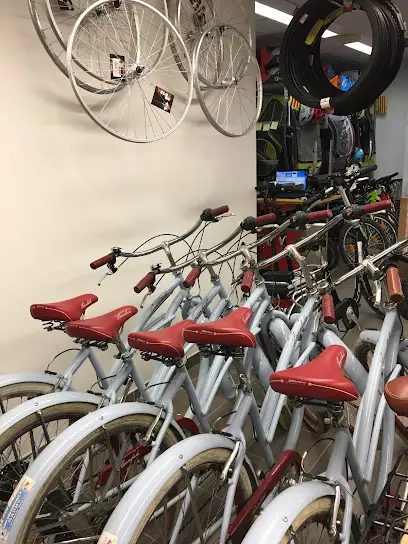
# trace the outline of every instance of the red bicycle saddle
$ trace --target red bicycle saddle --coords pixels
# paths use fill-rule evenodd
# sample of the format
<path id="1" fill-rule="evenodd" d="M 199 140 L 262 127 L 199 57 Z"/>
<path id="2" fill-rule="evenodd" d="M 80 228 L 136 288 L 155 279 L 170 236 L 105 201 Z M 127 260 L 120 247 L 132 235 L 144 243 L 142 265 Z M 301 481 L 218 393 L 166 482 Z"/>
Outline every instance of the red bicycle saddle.
<path id="1" fill-rule="evenodd" d="M 187 326 L 194 324 L 194 320 L 185 320 L 161 330 L 150 332 L 143 332 L 131 333 L 128 337 L 129 345 L 143 352 L 148 352 L 169 357 L 179 358 L 184 356 L 184 345 L 183 332 Z"/>
<path id="2" fill-rule="evenodd" d="M 397 414 L 401 416 L 408 416 L 408 376 L 401 376 L 387 383 L 384 390 L 385 397 L 388 404 L 393 411 Z"/>
<path id="3" fill-rule="evenodd" d="M 306 364 L 298 367 L 273 373 L 270 377 L 270 384 L 273 390 L 288 396 L 304 398 L 312 400 L 330 401 L 335 402 L 352 401 L 358 399 L 358 392 L 354 384 L 345 377 L 342 370 L 344 366 L 347 356 L 347 352 L 345 348 L 336 344 L 325 349 L 317 358 Z"/>
<path id="4" fill-rule="evenodd" d="M 61 321 L 65 322 L 70 321 L 79 320 L 89 306 L 98 301 L 98 297 L 92 294 L 86 294 L 60 302 L 39 304 L 34 304 L 29 307 L 32 318 L 44 321 Z"/>
<path id="5" fill-rule="evenodd" d="M 73 321 L 67 324 L 66 331 L 69 336 L 80 339 L 102 342 L 114 342 L 118 334 L 124 323 L 137 313 L 137 308 L 133 306 L 124 306 L 115 310 L 95 318 Z"/>
<path id="6" fill-rule="evenodd" d="M 253 314 L 252 310 L 248 308 L 239 308 L 227 316 L 216 321 L 199 324 L 194 323 L 185 328 L 183 335 L 186 342 L 202 345 L 220 345 L 232 347 L 256 347 L 256 341 L 255 337 L 248 329 L 248 325 Z"/>

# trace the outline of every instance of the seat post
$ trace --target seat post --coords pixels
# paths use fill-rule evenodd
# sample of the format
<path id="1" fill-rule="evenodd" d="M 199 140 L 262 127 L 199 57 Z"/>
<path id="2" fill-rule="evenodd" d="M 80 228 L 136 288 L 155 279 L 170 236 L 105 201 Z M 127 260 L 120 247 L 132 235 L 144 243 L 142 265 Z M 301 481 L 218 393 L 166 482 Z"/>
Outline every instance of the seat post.
<path id="1" fill-rule="evenodd" d="M 239 388 L 244 390 L 248 392 L 252 392 L 252 388 L 250 379 L 245 368 L 244 362 L 245 352 L 244 348 L 240 347 L 233 348 L 231 347 L 228 351 L 228 356 L 233 357 L 233 364 L 235 368 L 239 382 Z"/>
<path id="2" fill-rule="evenodd" d="M 131 348 L 127 348 L 121 338 L 119 333 L 115 340 L 115 344 L 118 349 L 119 353 L 117 357 L 122 359 L 125 364 L 129 365 L 130 373 L 138 391 L 142 397 L 145 401 L 150 402 L 151 400 L 150 394 L 146 390 L 145 384 L 133 360 L 132 356 L 132 352 Z"/>

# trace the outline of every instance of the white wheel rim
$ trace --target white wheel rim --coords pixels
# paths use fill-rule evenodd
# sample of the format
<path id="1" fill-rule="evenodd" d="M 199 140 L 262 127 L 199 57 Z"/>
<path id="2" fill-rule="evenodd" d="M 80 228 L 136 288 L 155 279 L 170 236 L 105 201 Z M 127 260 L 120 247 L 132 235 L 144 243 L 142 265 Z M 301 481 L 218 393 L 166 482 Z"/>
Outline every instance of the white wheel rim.
<path id="1" fill-rule="evenodd" d="M 94 2 L 93 0 L 45 0 L 46 4 L 49 23 L 62 47 L 66 50 L 66 45 L 75 23 L 85 10 L 92 6 Z M 83 69 L 91 83 L 93 79 L 100 80 L 98 73 L 94 73 L 86 66 L 82 63 L 80 59 L 74 58 L 75 62 Z M 153 2 L 159 11 L 163 10 L 164 16 L 168 16 L 167 0 L 150 0 L 150 6 Z M 60 7 L 62 2 L 67 5 L 72 6 L 72 10 L 62 11 Z M 168 36 L 168 32 L 163 37 L 162 42 L 163 52 L 165 49 Z M 100 88 L 94 87 L 91 92 L 100 92 Z M 126 3 L 128 0 L 120 0 L 120 4 Z M 113 83 L 105 80 L 105 83 Z M 68 12 L 72 15 L 67 16 Z M 112 0 L 112 6 L 115 2 Z M 135 32 L 138 32 L 136 27 Z"/>
<path id="2" fill-rule="evenodd" d="M 92 29 L 93 17 L 100 23 L 100 15 L 110 19 L 110 14 L 106 11 L 102 12 L 112 0 L 99 0 L 84 12 L 76 22 L 67 45 L 68 71 L 72 86 L 79 101 L 85 110 L 98 126 L 118 138 L 135 143 L 147 143 L 159 140 L 174 132 L 184 120 L 190 106 L 193 92 L 193 81 L 191 64 L 187 50 L 177 30 L 160 11 L 141 0 L 126 0 L 128 6 L 132 5 L 132 12 L 139 23 L 139 42 L 136 48 L 132 33 L 125 34 L 117 25 L 117 21 L 109 20 L 115 36 L 115 43 L 108 35 L 92 42 L 92 52 L 87 62 L 93 63 L 93 56 L 98 55 L 98 69 L 104 71 L 104 76 L 99 78 L 101 82 L 101 88 L 96 97 L 83 92 L 76 83 L 75 72 L 78 68 L 75 59 L 79 58 L 77 44 L 83 42 L 87 47 L 91 44 L 84 41 L 81 33 L 83 28 Z M 163 89 L 168 96 L 174 95 L 174 100 L 169 109 L 165 110 L 168 105 L 163 98 L 162 109 L 152 103 L 156 88 Z M 177 49 L 182 51 L 187 60 L 184 74 L 181 73 L 171 52 L 171 42 L 177 43 Z M 164 51 L 160 48 L 152 37 L 163 29 L 170 38 Z M 104 82 L 112 72 L 112 62 L 119 65 L 122 75 L 117 81 Z M 130 26 L 127 8 L 121 14 Z M 105 94 L 108 87 L 112 89 L 110 95 Z M 138 51 L 136 60 L 134 50 Z M 119 46 L 124 54 L 119 53 Z M 92 74 L 96 69 L 89 69 Z"/>
<path id="3" fill-rule="evenodd" d="M 51 59 L 64 75 L 68 77 L 68 72 L 66 64 L 66 54 L 65 49 L 61 44 L 49 23 L 46 0 L 28 0 L 28 4 L 29 10 L 35 29 L 40 40 Z M 93 93 L 96 89 L 92 86 L 84 82 L 81 77 L 77 77 L 77 83 L 81 88 L 86 89 Z"/>
<path id="4" fill-rule="evenodd" d="M 237 137 L 245 135 L 256 125 L 261 113 L 263 92 L 261 75 L 258 63 L 250 45 L 243 34 L 233 27 L 216 26 L 202 35 L 195 48 L 193 58 L 194 85 L 201 106 L 209 122 L 222 134 L 229 137 Z M 206 34 L 220 32 L 220 38 L 224 43 L 222 81 L 218 80 L 218 83 L 207 89 L 202 88 L 200 73 L 206 72 L 203 66 L 207 59 L 207 52 L 203 52 Z M 214 47 L 219 47 L 217 38 L 214 42 Z"/>
<path id="5" fill-rule="evenodd" d="M 191 55 L 193 54 L 196 44 L 200 39 L 202 35 L 207 33 L 212 27 L 225 25 L 234 27 L 244 35 L 248 42 L 252 45 L 252 34 L 243 0 L 224 0 L 220 1 L 208 0 L 198 0 L 198 8 L 195 10 L 190 0 L 174 0 L 173 8 L 170 14 L 173 21 Z M 211 86 L 212 82 L 206 78 L 204 74 L 198 74 L 203 88 Z M 182 58 L 180 61 L 182 67 Z"/>

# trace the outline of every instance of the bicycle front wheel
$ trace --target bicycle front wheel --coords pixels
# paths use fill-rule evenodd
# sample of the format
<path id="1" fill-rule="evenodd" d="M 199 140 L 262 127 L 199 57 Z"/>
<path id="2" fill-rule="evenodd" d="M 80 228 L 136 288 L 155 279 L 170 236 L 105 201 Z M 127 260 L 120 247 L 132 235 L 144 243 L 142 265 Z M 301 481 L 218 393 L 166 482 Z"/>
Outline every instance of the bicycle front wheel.
<path id="1" fill-rule="evenodd" d="M 152 542 L 186 544 L 212 544 L 218 542 L 226 497 L 228 489 L 228 478 L 221 480 L 220 476 L 231 454 L 231 450 L 218 448 L 208 450 L 199 454 L 188 461 L 185 466 L 171 474 L 165 484 L 152 502 L 146 506 L 144 515 L 131 538 L 126 544 L 147 544 Z M 255 490 L 255 484 L 244 464 L 239 476 L 235 497 L 234 511 L 238 512 L 245 504 Z"/>
<path id="2" fill-rule="evenodd" d="M 37 486 L 30 491 L 32 501 L 25 512 L 19 511 L 13 522 L 13 535 L 15 544 L 44 544 L 60 542 L 68 543 L 87 542 L 97 542 L 107 520 L 128 487 L 145 468 L 150 447 L 144 446 L 141 441 L 155 420 L 155 416 L 143 413 L 122 416 L 105 423 L 101 419 L 100 426 L 67 450 L 65 457 L 56 459 L 55 466 L 41 460 L 41 454 L 35 462 L 44 464 L 43 470 L 47 475 L 43 484 Z M 167 429 L 160 447 L 160 452 L 174 445 L 179 439 L 171 429 Z M 162 423 L 158 423 L 154 429 L 152 440 L 156 438 Z M 3 518 L 3 523 L 7 523 L 7 510 Z"/>
<path id="3" fill-rule="evenodd" d="M 290 529 L 279 544 L 289 544 L 293 542 L 305 544 L 314 544 L 318 542 L 322 544 L 336 544 L 340 542 L 340 537 L 339 533 L 336 539 L 329 533 L 332 520 L 332 515 L 334 507 L 334 497 L 323 497 L 314 501 L 305 508 L 296 518 L 292 524 Z M 358 527 L 353 524 L 349 542 L 355 544 L 359 541 Z M 343 518 L 343 511 L 340 509 L 337 519 L 337 530 L 340 534 Z"/>
<path id="4" fill-rule="evenodd" d="M 61 388 L 50 383 L 38 382 L 20 382 L 18 383 L 10 383 L 0 387 L 0 410 L 1 414 L 5 414 L 11 409 L 16 407 L 28 400 L 32 398 L 56 392 L 60 392 Z"/>
<path id="5" fill-rule="evenodd" d="M 14 489 L 24 474 L 32 460 L 36 458 L 43 449 L 67 428 L 71 424 L 96 409 L 98 405 L 85 402 L 68 402 L 64 404 L 58 404 L 44 408 L 17 421 L 0 434 L 0 512 L 2 513 Z"/>
<path id="6" fill-rule="evenodd" d="M 381 252 L 388 247 L 390 247 L 391 243 L 386 231 L 382 229 L 378 223 L 368 218 L 362 218 L 357 226 L 350 224 L 345 224 L 339 234 L 339 251 L 344 261 L 350 268 L 354 268 L 357 261 L 356 257 L 359 250 L 359 244 L 361 243 L 362 257 L 374 256 Z"/>

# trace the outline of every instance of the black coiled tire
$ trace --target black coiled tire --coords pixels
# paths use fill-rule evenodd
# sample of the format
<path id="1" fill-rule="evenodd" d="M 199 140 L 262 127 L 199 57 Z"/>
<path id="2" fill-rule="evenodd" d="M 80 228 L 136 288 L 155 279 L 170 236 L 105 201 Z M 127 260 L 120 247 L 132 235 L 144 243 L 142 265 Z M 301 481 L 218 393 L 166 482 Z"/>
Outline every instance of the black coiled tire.
<path id="1" fill-rule="evenodd" d="M 320 108 L 322 99 L 330 98 L 330 105 L 337 115 L 349 115 L 371 106 L 375 101 L 388 87 L 397 75 L 402 62 L 405 46 L 404 27 L 399 9 L 389 0 L 359 0 L 359 4 L 368 16 L 372 28 L 373 40 L 373 48 L 369 64 L 362 75 L 349 91 L 344 92 L 333 86 L 324 73 L 321 65 L 320 50 L 322 35 L 334 20 L 342 14 L 341 10 L 337 9 L 327 0 L 309 0 L 298 9 L 286 31 L 281 48 L 280 69 L 285 85 L 292 96 L 302 104 L 315 108 Z M 324 21 L 321 27 L 317 21 Z"/>

